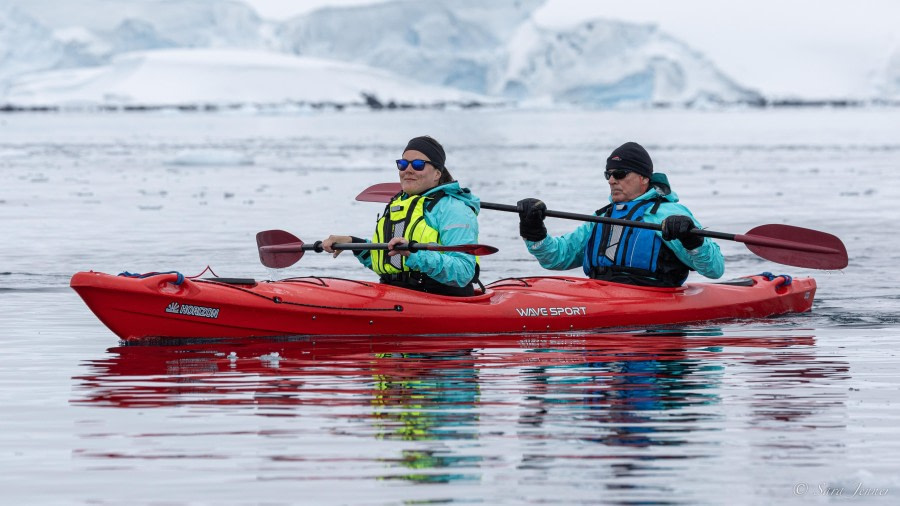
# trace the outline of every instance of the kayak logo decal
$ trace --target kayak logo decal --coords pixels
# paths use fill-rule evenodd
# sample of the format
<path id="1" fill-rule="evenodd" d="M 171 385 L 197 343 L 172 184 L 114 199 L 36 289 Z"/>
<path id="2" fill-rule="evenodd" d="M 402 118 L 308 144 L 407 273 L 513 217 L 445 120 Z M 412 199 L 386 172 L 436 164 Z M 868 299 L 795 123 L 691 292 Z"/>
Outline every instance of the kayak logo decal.
<path id="1" fill-rule="evenodd" d="M 180 304 L 177 302 L 172 302 L 166 307 L 165 312 L 168 313 L 185 315 L 202 317 L 214 319 L 218 318 L 220 310 L 219 308 L 214 308 L 184 304 Z"/>
<path id="2" fill-rule="evenodd" d="M 570 316 L 587 315 L 586 307 L 530 307 L 526 308 L 516 308 L 516 312 L 522 317 L 558 316 Z"/>

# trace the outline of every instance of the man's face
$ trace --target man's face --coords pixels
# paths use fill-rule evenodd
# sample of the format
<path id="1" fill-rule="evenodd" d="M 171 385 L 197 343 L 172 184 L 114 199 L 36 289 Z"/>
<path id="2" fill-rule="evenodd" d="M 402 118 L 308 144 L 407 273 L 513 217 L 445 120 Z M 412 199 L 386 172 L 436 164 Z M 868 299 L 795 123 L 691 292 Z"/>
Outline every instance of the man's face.
<path id="1" fill-rule="evenodd" d="M 621 174 L 615 174 L 622 169 L 616 171 L 612 171 L 613 174 L 607 179 L 610 187 L 611 200 L 614 202 L 625 202 L 630 201 L 641 195 L 647 191 L 649 187 L 649 178 L 644 177 L 634 172 L 630 171 L 621 179 L 614 177 Z"/>

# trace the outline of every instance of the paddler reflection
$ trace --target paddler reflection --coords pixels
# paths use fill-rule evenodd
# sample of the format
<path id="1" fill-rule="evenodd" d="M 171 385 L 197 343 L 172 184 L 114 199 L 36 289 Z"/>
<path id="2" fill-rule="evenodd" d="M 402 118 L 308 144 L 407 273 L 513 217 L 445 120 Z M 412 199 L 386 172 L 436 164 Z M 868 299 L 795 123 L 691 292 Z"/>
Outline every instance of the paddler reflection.
<path id="1" fill-rule="evenodd" d="M 520 424 L 531 429 L 554 425 L 553 421 L 556 417 L 581 419 L 583 432 L 569 435 L 590 442 L 613 446 L 645 447 L 657 445 L 678 445 L 686 443 L 691 432 L 701 430 L 706 416 L 700 407 L 721 402 L 718 392 L 724 370 L 721 364 L 704 359 L 703 354 L 721 352 L 721 346 L 703 346 L 723 334 L 717 329 L 690 332 L 655 331 L 610 336 L 606 350 L 587 350 L 582 363 L 529 368 L 524 373 L 529 376 L 527 398 L 535 409 L 520 416 Z M 679 430 L 673 431 L 673 417 L 679 417 Z"/>
<path id="2" fill-rule="evenodd" d="M 373 382 L 373 428 L 375 438 L 425 442 L 426 446 L 416 449 L 403 449 L 397 464 L 414 471 L 424 471 L 386 475 L 383 479 L 399 479 L 417 482 L 447 482 L 476 478 L 460 472 L 448 473 L 439 470 L 447 468 L 477 467 L 482 458 L 476 455 L 462 455 L 450 447 L 445 447 L 439 442 L 445 440 L 463 440 L 477 438 L 479 418 L 477 408 L 480 402 L 479 378 L 471 348 L 423 353 L 392 352 L 376 354 L 372 362 Z"/>
<path id="3" fill-rule="evenodd" d="M 469 437 L 471 432 L 459 432 L 477 423 L 478 417 L 474 409 L 479 400 L 478 376 L 470 350 L 453 350 L 439 353 L 376 353 L 372 365 L 374 384 L 372 404 L 375 408 L 376 437 L 388 439 L 395 438 L 405 440 L 440 439 L 459 439 Z"/>
<path id="4" fill-rule="evenodd" d="M 194 406 L 227 412 L 234 406 L 253 408 L 243 413 L 287 418 L 316 416 L 326 432 L 335 420 L 353 420 L 349 425 L 338 422 L 340 434 L 402 442 L 394 456 L 383 459 L 392 465 L 383 478 L 432 481 L 463 479 L 461 468 L 478 466 L 478 452 L 463 453 L 450 441 L 478 440 L 489 425 L 505 430 L 518 426 L 518 438 L 528 446 L 549 444 L 563 436 L 613 447 L 646 447 L 682 444 L 709 432 L 711 411 L 705 407 L 721 403 L 722 380 L 729 361 L 740 360 L 743 373 L 761 374 L 752 404 L 753 424 L 775 424 L 799 420 L 814 425 L 812 418 L 823 410 L 823 399 L 794 393 L 789 386 L 804 383 L 827 386 L 847 376 L 846 362 L 824 360 L 816 352 L 813 337 L 785 334 L 723 336 L 717 329 L 681 331 L 534 336 L 476 336 L 441 339 L 422 338 L 318 337 L 282 341 L 267 339 L 114 347 L 97 359 L 83 363 L 84 373 L 75 377 L 73 404 L 126 408 Z M 543 458 L 541 450 L 522 454 L 523 459 Z M 776 397 L 769 394 L 769 386 L 785 385 Z M 308 407 L 341 407 L 312 412 Z M 518 423 L 504 420 L 508 415 L 518 419 Z M 450 475 L 437 470 L 454 468 Z M 840 404 L 843 397 L 826 400 Z"/>

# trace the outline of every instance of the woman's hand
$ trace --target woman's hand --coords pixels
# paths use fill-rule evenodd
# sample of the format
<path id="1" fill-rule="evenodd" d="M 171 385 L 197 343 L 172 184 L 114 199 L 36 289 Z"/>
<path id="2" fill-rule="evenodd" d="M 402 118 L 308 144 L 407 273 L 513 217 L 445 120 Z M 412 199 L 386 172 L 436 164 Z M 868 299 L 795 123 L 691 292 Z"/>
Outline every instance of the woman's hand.
<path id="1" fill-rule="evenodd" d="M 393 256 L 399 254 L 405 257 L 409 257 L 411 252 L 408 250 L 394 250 L 393 248 L 398 245 L 404 244 L 408 244 L 408 240 L 404 238 L 400 237 L 396 237 L 391 239 L 388 243 L 389 248 L 388 253 L 389 256 Z"/>
<path id="2" fill-rule="evenodd" d="M 322 246 L 325 251 L 333 254 L 333 257 L 335 258 L 344 250 L 335 250 L 331 247 L 336 243 L 352 243 L 352 237 L 343 235 L 330 235 L 328 238 L 322 241 Z"/>

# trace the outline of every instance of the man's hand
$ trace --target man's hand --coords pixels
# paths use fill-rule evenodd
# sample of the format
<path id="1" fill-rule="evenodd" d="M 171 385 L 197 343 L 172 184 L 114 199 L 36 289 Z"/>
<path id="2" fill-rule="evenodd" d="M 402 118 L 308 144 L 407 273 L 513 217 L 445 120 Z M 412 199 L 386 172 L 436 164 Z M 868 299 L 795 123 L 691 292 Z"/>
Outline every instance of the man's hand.
<path id="1" fill-rule="evenodd" d="M 518 201 L 517 208 L 520 218 L 520 236 L 530 241 L 540 241 L 547 237 L 547 231 L 543 222 L 547 208 L 541 200 L 532 198 L 529 198 Z"/>
<path id="2" fill-rule="evenodd" d="M 664 219 L 661 224 L 662 230 L 662 236 L 665 241 L 679 240 L 684 247 L 688 250 L 693 250 L 701 246 L 704 241 L 704 237 L 690 233 L 691 229 L 696 228 L 693 221 L 690 217 L 682 215 L 673 215 Z"/>

